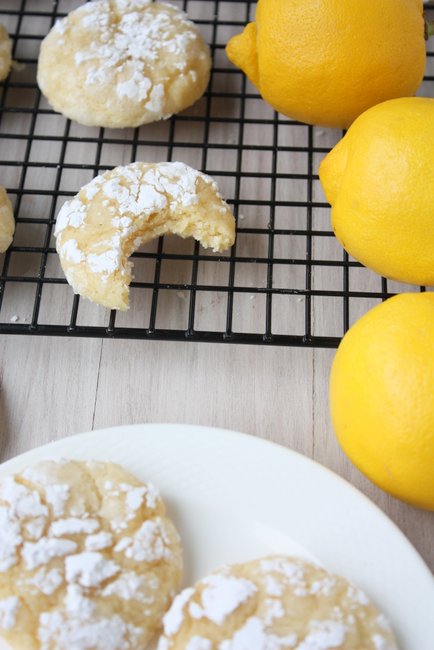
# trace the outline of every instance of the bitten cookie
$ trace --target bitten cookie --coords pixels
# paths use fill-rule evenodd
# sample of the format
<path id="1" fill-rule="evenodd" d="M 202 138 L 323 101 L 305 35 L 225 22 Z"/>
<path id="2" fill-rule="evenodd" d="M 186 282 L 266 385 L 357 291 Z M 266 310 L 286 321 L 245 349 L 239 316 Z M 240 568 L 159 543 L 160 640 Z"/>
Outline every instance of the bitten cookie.
<path id="1" fill-rule="evenodd" d="M 81 6 L 56 23 L 41 44 L 37 76 L 39 87 L 55 110 L 84 125 L 119 128 L 132 127 L 166 118 L 190 106 L 202 96 L 208 83 L 211 64 L 209 49 L 195 25 L 176 7 L 148 0 L 94 0 Z"/>
<path id="2" fill-rule="evenodd" d="M 11 59 L 12 44 L 7 31 L 5 27 L 0 23 L 0 81 L 4 80 L 8 75 L 11 67 L 12 57 Z"/>
<path id="3" fill-rule="evenodd" d="M 0 188 L 0 253 L 5 252 L 12 242 L 15 229 L 15 222 L 11 203 L 5 190 L 1 185 Z"/>
<path id="4" fill-rule="evenodd" d="M 126 166 L 118 167 L 95 178 L 78 193 L 75 198 L 65 203 L 58 214 L 55 232 L 56 246 L 65 275 L 75 292 L 105 307 L 123 310 L 128 309 L 128 296 L 132 265 L 128 258 L 140 245 L 164 234 L 175 234 L 184 238 L 192 236 L 206 248 L 211 248 L 215 251 L 222 251 L 234 244 L 235 232 L 235 220 L 228 206 L 223 200 L 213 179 L 180 162 L 152 164 L 137 162 Z"/>
<path id="5" fill-rule="evenodd" d="M 164 618 L 164 634 L 159 641 L 158 650 L 363 650 L 397 650 L 397 646 L 387 621 L 362 591 L 341 578 L 302 560 L 283 556 L 273 556 L 247 563 L 224 567 L 199 581 L 193 588 L 186 589 L 177 596 Z"/>
<path id="6" fill-rule="evenodd" d="M 13 650 L 135 650 L 145 648 L 148 641 L 161 625 L 161 618 L 179 586 L 182 565 L 180 541 L 174 526 L 165 514 L 165 507 L 155 487 L 141 482 L 120 467 L 111 463 L 67 461 L 46 461 L 25 470 L 21 474 L 0 479 L 0 646 L 3 638 Z"/>

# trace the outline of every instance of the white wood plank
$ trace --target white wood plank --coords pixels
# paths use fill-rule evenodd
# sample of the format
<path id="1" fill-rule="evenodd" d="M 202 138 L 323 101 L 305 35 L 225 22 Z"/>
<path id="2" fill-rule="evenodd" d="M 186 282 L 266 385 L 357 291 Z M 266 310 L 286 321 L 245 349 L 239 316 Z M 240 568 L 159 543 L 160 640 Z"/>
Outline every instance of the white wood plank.
<path id="1" fill-rule="evenodd" d="M 208 425 L 243 431 L 279 442 L 308 455 L 312 454 L 312 352 L 306 350 L 213 344 L 104 341 L 94 421 L 95 428 L 114 425 L 144 422 L 173 422 Z"/>
<path id="2" fill-rule="evenodd" d="M 102 342 L 98 340 L 9 336 L 0 336 L 0 460 L 4 460 L 49 441 L 92 428 L 98 370 Z"/>

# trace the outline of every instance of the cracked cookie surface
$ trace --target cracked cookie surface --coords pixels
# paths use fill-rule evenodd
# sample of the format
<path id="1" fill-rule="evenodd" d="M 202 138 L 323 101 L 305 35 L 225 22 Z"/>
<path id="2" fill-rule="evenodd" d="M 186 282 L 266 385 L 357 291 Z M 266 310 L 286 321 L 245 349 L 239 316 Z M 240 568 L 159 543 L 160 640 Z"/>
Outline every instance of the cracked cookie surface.
<path id="1" fill-rule="evenodd" d="M 122 468 L 112 463 L 64 460 L 43 462 L 0 480 L 0 635 L 13 650 L 136 650 L 144 647 L 160 626 L 162 617 L 179 586 L 182 564 L 179 536 L 165 512 L 165 506 L 155 486 L 141 482 Z"/>
<path id="2" fill-rule="evenodd" d="M 42 42 L 38 64 L 38 85 L 55 110 L 84 125 L 118 128 L 132 127 L 166 118 L 190 106 L 202 96 L 208 83 L 211 65 L 209 50 L 196 26 L 177 7 L 148 0 L 93 0 L 76 9 L 63 19 L 59 20 Z"/>
<path id="3" fill-rule="evenodd" d="M 212 178 L 180 162 L 160 163 L 137 163 L 115 168 L 95 178 L 88 184 L 71 200 L 65 203 L 58 215 L 55 229 L 56 246 L 65 275 L 75 292 L 105 307 L 123 310 L 128 308 L 129 285 L 132 279 L 132 264 L 128 257 L 141 245 L 164 234 L 175 234 L 184 238 L 193 236 L 205 247 L 220 252 L 233 245 L 235 237 L 235 221 L 229 207 L 222 198 L 215 182 Z"/>
<path id="4" fill-rule="evenodd" d="M 224 567 L 199 581 L 193 588 L 185 589 L 176 597 L 164 618 L 164 633 L 159 642 L 158 650 L 361 650 L 398 650 L 389 624 L 363 592 L 345 580 L 303 560 L 284 556 L 272 556 L 243 564 Z"/>

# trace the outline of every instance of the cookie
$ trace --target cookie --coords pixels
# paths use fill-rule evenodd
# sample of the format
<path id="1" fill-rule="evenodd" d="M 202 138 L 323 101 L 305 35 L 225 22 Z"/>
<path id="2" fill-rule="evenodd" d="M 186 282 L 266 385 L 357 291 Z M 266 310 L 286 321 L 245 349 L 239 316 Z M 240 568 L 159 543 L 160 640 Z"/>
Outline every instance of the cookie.
<path id="1" fill-rule="evenodd" d="M 149 163 L 137 162 L 126 166 L 118 167 L 95 178 L 71 200 L 65 203 L 58 214 L 55 231 L 57 250 L 64 273 L 75 292 L 105 307 L 123 310 L 128 308 L 128 287 L 132 279 L 130 256 L 140 245 L 164 234 L 175 234 L 184 238 L 193 236 L 206 248 L 211 248 L 215 251 L 222 251 L 234 244 L 235 232 L 235 220 L 228 206 L 222 199 L 215 182 L 208 176 L 180 162 L 164 163 Z"/>
<path id="2" fill-rule="evenodd" d="M 15 222 L 13 214 L 12 206 L 5 189 L 0 185 L 0 253 L 5 252 L 12 242 L 15 229 Z"/>
<path id="3" fill-rule="evenodd" d="M 0 638 L 6 641 L 12 650 L 134 650 L 144 648 L 161 624 L 161 618 L 179 586 L 182 564 L 179 537 L 172 523 L 165 514 L 165 506 L 154 486 L 142 483 L 119 466 L 101 462 L 68 461 L 45 461 L 27 469 L 20 474 L 0 479 Z"/>
<path id="4" fill-rule="evenodd" d="M 224 567 L 199 581 L 193 588 L 185 589 L 176 597 L 164 618 L 164 633 L 159 642 L 158 650 L 369 650 L 398 650 L 393 634 L 385 618 L 362 591 L 341 578 L 303 560 L 282 556 L 274 556 L 242 564 Z"/>
<path id="5" fill-rule="evenodd" d="M 137 126 L 166 118 L 190 106 L 202 96 L 208 84 L 211 64 L 209 49 L 195 25 L 176 7 L 148 0 L 93 0 L 81 6 L 56 23 L 41 44 L 37 76 L 39 86 L 54 110 L 84 125 L 120 128 Z"/>
<path id="6" fill-rule="evenodd" d="M 0 23 L 0 81 L 4 80 L 8 75 L 11 67 L 12 57 L 11 59 L 12 44 L 7 31 L 5 27 Z"/>

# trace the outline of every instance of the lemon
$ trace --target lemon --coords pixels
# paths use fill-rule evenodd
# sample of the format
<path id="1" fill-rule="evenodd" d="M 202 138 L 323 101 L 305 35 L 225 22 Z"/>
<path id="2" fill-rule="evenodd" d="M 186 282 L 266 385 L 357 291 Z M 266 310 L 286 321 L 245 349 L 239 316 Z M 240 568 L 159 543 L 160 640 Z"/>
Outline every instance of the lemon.
<path id="1" fill-rule="evenodd" d="M 320 164 L 319 174 L 326 196 L 332 207 L 332 224 L 336 237 L 352 256 L 375 271 L 389 278 L 403 282 L 426 285 L 434 285 L 434 98 L 402 98 L 383 103 L 369 110 L 357 119 L 346 135 Z"/>
<path id="2" fill-rule="evenodd" d="M 372 106 L 390 99 L 414 94 L 422 80 L 426 61 L 423 0 L 258 0 L 255 22 L 249 23 L 242 33 L 231 38 L 227 45 L 226 51 L 229 59 L 245 72 L 264 98 L 278 111 L 299 121 L 333 127 L 348 127 L 356 117 Z"/>
<path id="3" fill-rule="evenodd" d="M 434 293 L 409 293 L 395 296 L 371 310 L 352 326 L 344 337 L 337 351 L 332 368 L 330 382 L 330 399 L 332 420 L 337 437 L 344 451 L 356 466 L 377 485 L 394 496 L 418 507 L 434 510 Z"/>

